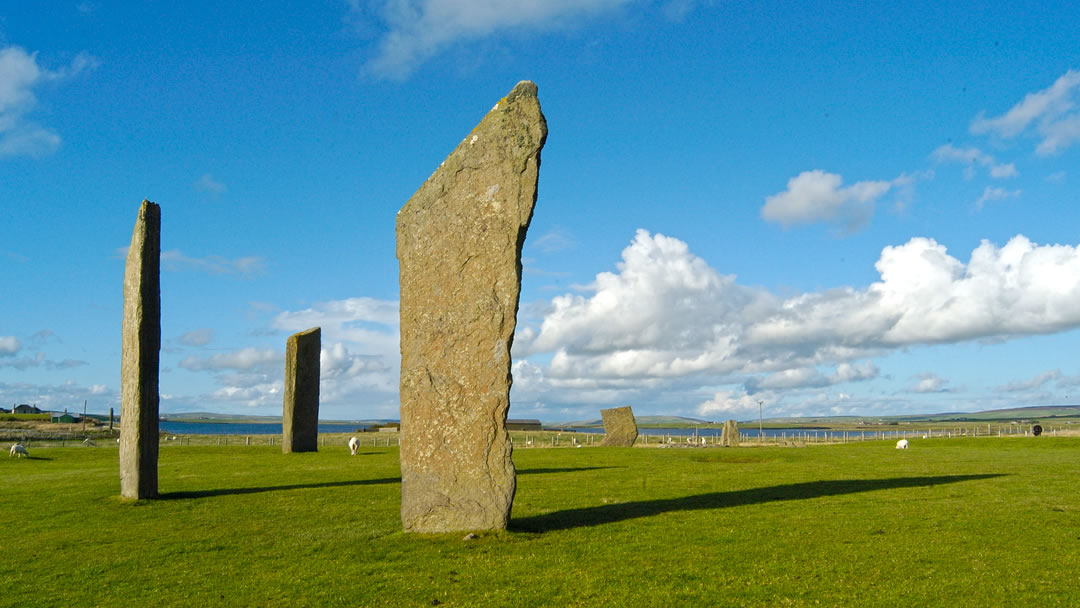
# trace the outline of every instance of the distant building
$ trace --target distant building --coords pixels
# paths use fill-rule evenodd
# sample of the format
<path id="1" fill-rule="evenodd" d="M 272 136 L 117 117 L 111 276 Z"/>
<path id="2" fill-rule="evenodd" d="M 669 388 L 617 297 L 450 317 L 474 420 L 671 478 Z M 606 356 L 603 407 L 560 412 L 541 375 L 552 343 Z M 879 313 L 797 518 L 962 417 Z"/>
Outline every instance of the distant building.
<path id="1" fill-rule="evenodd" d="M 542 425 L 539 419 L 507 419 L 506 424 L 507 430 L 518 431 L 538 431 L 542 430 Z"/>
<path id="2" fill-rule="evenodd" d="M 69 413 L 65 411 L 66 412 L 52 412 L 50 415 L 51 422 L 56 423 L 77 423 L 82 422 L 81 416 Z"/>
<path id="3" fill-rule="evenodd" d="M 5 409 L 7 408 L 0 407 L 0 414 L 6 414 L 11 413 L 11 410 Z"/>
<path id="4" fill-rule="evenodd" d="M 14 414 L 38 414 L 43 413 L 38 407 L 25 404 L 21 404 L 14 407 Z"/>

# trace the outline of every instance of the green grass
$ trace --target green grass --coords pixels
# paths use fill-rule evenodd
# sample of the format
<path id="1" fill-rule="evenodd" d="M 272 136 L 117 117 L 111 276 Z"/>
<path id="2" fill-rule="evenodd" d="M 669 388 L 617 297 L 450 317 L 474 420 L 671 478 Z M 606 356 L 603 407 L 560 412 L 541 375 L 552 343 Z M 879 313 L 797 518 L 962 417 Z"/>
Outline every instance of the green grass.
<path id="1" fill-rule="evenodd" d="M 161 500 L 132 502 L 120 500 L 115 447 L 31 449 L 33 459 L 0 458 L 0 541 L 7 563 L 0 581 L 0 606 L 176 605 L 305 606 L 469 606 L 831 606 L 1080 606 L 1080 438 L 982 438 L 915 441 L 907 452 L 893 449 L 893 442 L 866 442 L 809 448 L 669 449 L 518 449 L 514 456 L 519 472 L 511 530 L 463 542 L 462 533 L 430 536 L 402 534 L 398 515 L 400 487 L 397 448 L 363 447 L 355 458 L 343 447 L 312 454 L 281 455 L 279 446 L 162 446 L 160 464 Z"/>

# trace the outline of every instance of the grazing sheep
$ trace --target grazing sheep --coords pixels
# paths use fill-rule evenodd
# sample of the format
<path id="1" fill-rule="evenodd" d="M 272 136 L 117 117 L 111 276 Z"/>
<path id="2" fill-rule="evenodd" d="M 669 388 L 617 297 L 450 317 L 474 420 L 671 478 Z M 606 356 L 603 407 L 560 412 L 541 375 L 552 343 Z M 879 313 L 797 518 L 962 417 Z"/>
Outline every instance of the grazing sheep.
<path id="1" fill-rule="evenodd" d="M 907 449 L 909 445 L 909 443 L 907 439 L 902 439 L 898 441 L 896 445 L 896 449 Z"/>
<path id="2" fill-rule="evenodd" d="M 29 457 L 28 450 L 24 446 L 19 443 L 16 443 L 11 446 L 10 451 L 10 456 L 14 457 L 16 456 L 20 458 L 24 456 Z"/>
<path id="3" fill-rule="evenodd" d="M 359 441 L 357 437 L 353 437 L 349 440 L 348 445 L 352 456 L 358 455 L 357 454 L 359 446 Z"/>

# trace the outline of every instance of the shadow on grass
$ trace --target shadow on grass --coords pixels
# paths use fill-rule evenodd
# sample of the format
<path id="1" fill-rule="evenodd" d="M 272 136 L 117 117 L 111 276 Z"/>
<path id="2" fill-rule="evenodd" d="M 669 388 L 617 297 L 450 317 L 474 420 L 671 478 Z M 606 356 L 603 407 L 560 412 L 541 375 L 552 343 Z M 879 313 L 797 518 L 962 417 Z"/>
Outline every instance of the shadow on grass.
<path id="1" fill-rule="evenodd" d="M 516 470 L 516 474 L 535 474 L 558 473 L 579 472 L 584 471 L 619 468 L 628 468 L 624 466 L 593 466 L 591 467 L 557 468 L 543 468 L 521 469 Z"/>
<path id="2" fill-rule="evenodd" d="M 400 476 L 391 478 L 384 478 L 364 480 L 357 480 L 274 486 L 201 490 L 189 491 L 168 492 L 159 494 L 159 500 L 195 499 L 219 496 L 251 494 L 269 492 L 294 490 L 371 485 L 400 483 Z"/>
<path id="3" fill-rule="evenodd" d="M 829 480 L 702 494 L 669 499 L 638 501 L 559 511 L 544 515 L 512 519 L 510 530 L 522 532 L 543 532 L 599 525 L 675 511 L 717 509 L 766 503 L 775 501 L 798 500 L 881 490 L 927 486 L 993 478 L 1003 476 L 999 474 L 979 474 L 881 479 Z"/>

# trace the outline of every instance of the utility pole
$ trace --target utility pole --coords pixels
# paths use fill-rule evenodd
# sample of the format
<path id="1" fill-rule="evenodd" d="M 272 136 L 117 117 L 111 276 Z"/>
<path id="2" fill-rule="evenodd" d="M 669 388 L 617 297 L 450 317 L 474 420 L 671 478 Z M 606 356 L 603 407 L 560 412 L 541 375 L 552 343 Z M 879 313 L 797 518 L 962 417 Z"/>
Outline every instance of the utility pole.
<path id="1" fill-rule="evenodd" d="M 759 408 L 759 442 L 762 443 L 764 442 L 763 427 L 762 416 L 762 412 L 763 400 L 758 400 Z"/>

